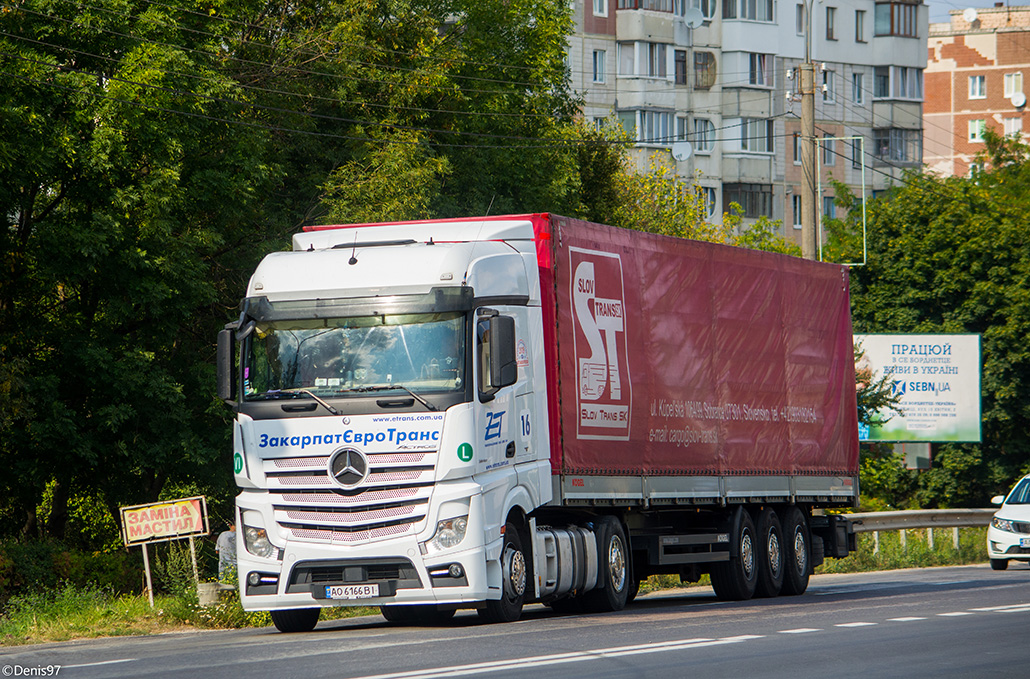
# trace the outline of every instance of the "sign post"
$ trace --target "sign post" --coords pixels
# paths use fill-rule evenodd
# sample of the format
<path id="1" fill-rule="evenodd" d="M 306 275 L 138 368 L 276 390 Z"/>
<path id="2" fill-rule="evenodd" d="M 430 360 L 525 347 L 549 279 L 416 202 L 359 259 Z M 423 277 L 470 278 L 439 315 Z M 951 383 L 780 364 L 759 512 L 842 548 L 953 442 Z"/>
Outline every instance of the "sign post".
<path id="1" fill-rule="evenodd" d="M 199 586 L 199 578 L 194 541 L 195 536 L 209 534 L 209 524 L 205 496 L 186 498 L 142 505 L 120 507 L 123 541 L 126 546 L 140 545 L 142 547 L 147 586 L 150 605 L 154 606 L 152 578 L 147 544 L 182 539 L 189 539 L 195 579 Z"/>

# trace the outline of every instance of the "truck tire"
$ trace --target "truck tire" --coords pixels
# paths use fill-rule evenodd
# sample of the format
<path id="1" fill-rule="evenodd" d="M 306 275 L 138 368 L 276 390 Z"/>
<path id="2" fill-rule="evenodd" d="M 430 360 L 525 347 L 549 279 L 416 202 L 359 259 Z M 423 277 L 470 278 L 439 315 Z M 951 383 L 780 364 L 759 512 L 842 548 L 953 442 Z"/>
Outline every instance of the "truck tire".
<path id="1" fill-rule="evenodd" d="M 731 522 L 730 541 L 734 549 L 729 561 L 714 564 L 710 572 L 711 583 L 717 597 L 722 600 L 740 601 L 750 599 L 754 595 L 758 579 L 759 563 L 755 526 L 749 514 L 742 507 L 735 512 Z"/>
<path id="2" fill-rule="evenodd" d="M 504 540 L 501 555 L 502 589 L 500 600 L 486 600 L 486 606 L 478 611 L 481 618 L 492 623 L 513 622 L 519 619 L 521 615 L 528 579 L 526 554 L 523 549 L 521 537 L 515 524 L 508 522 L 505 527 Z"/>
<path id="3" fill-rule="evenodd" d="M 306 608 L 303 609 L 274 610 L 270 612 L 271 618 L 275 626 L 280 632 L 289 633 L 309 632 L 314 629 L 319 619 L 321 608 Z"/>
<path id="4" fill-rule="evenodd" d="M 622 610 L 627 603 L 630 586 L 630 553 L 622 523 L 615 516 L 604 516 L 596 524 L 595 529 L 598 551 L 599 588 L 588 591 L 584 596 L 584 609 L 588 612 L 608 612 Z"/>
<path id="5" fill-rule="evenodd" d="M 1007 569 L 1008 565 L 1008 559 L 989 559 L 992 570 L 998 571 L 1002 571 Z"/>
<path id="6" fill-rule="evenodd" d="M 811 537 L 805 515 L 796 506 L 790 506 L 785 511 L 781 519 L 784 538 L 784 572 L 783 585 L 781 591 L 781 595 L 801 595 L 807 590 L 811 568 Z"/>
<path id="7" fill-rule="evenodd" d="M 429 625 L 443 623 L 453 617 L 455 613 L 454 609 L 444 610 L 438 610 L 436 606 L 432 604 L 424 605 L 386 605 L 380 606 L 381 615 L 389 622 L 405 623 Z"/>
<path id="8" fill-rule="evenodd" d="M 770 508 L 766 507 L 760 511 L 755 522 L 758 548 L 758 576 L 756 584 L 755 596 L 764 598 L 777 596 L 780 592 L 784 581 L 784 550 L 782 528 L 776 513 Z"/>

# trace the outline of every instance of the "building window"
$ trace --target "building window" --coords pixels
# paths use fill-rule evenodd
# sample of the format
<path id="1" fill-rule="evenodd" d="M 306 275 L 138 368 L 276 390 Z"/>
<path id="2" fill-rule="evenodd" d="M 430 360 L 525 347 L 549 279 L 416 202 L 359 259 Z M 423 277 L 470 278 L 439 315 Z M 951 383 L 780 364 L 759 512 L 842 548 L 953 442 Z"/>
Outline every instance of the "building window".
<path id="1" fill-rule="evenodd" d="M 687 64 L 687 52 L 684 50 L 675 50 L 674 54 L 675 84 L 680 85 L 688 85 Z"/>
<path id="2" fill-rule="evenodd" d="M 695 87 L 699 89 L 706 89 L 710 88 L 715 84 L 716 76 L 716 64 L 714 52 L 695 51 L 694 58 Z"/>
<path id="3" fill-rule="evenodd" d="M 606 50 L 593 50 L 593 82 L 598 83 L 605 83 L 605 78 Z"/>
<path id="4" fill-rule="evenodd" d="M 619 122 L 628 135 L 639 144 L 649 145 L 670 146 L 674 140 L 674 115 L 671 111 L 649 110 L 621 110 L 616 113 Z"/>
<path id="5" fill-rule="evenodd" d="M 850 144 L 851 150 L 851 164 L 852 168 L 857 169 L 861 168 L 863 164 L 862 151 L 862 139 L 852 139 Z"/>
<path id="6" fill-rule="evenodd" d="M 628 10 L 639 9 L 672 13 L 673 9 L 673 0 L 618 0 L 617 6 L 620 10 L 624 9 Z"/>
<path id="7" fill-rule="evenodd" d="M 823 206 L 823 213 L 824 217 L 832 219 L 836 217 L 835 207 L 835 199 L 831 196 L 825 196 L 822 198 Z"/>
<path id="8" fill-rule="evenodd" d="M 749 84 L 767 87 L 772 87 L 772 76 L 771 69 L 773 62 L 773 55 L 753 53 L 749 54 Z"/>
<path id="9" fill-rule="evenodd" d="M 709 187 L 701 187 L 700 190 L 705 210 L 705 219 L 710 219 L 714 216 L 716 208 L 716 189 Z"/>
<path id="10" fill-rule="evenodd" d="M 1018 117 L 1011 118 L 1003 118 L 1003 127 L 1005 136 L 1012 136 L 1017 137 L 1021 136 L 1022 128 L 1022 119 Z"/>
<path id="11" fill-rule="evenodd" d="M 792 136 L 792 148 L 793 162 L 796 166 L 801 164 L 801 135 L 795 132 Z"/>
<path id="12" fill-rule="evenodd" d="M 617 44 L 618 72 L 619 75 L 631 76 L 636 75 L 635 65 L 636 47 L 636 43 L 630 42 L 621 42 Z"/>
<path id="13" fill-rule="evenodd" d="M 705 19 L 711 19 L 715 16 L 716 8 L 716 0 L 690 0 L 690 6 L 701 11 L 702 14 Z"/>
<path id="14" fill-rule="evenodd" d="M 982 99 L 986 98 L 986 92 L 985 75 L 975 75 L 973 76 L 969 76 L 969 99 Z"/>
<path id="15" fill-rule="evenodd" d="M 922 162 L 922 130 L 916 129 L 888 128 L 873 129 L 874 157 L 878 160 L 890 163 L 912 163 L 917 164 Z"/>
<path id="16" fill-rule="evenodd" d="M 831 103 L 835 101 L 835 93 L 834 95 L 835 86 L 834 71 L 830 70 L 824 70 L 822 73 L 823 89 L 822 98 L 824 102 Z"/>
<path id="17" fill-rule="evenodd" d="M 861 43 L 866 42 L 865 33 L 865 24 L 866 10 L 855 10 L 855 41 Z"/>
<path id="18" fill-rule="evenodd" d="M 801 3 L 797 3 L 795 12 L 796 34 L 799 35 L 805 35 L 807 30 L 805 10 L 805 5 Z"/>
<path id="19" fill-rule="evenodd" d="M 986 128 L 986 119 L 976 119 L 968 121 L 968 140 L 971 142 L 983 142 L 983 135 Z"/>
<path id="20" fill-rule="evenodd" d="M 743 119 L 741 126 L 741 147 L 743 151 L 761 153 L 770 153 L 774 151 L 773 134 L 773 121 L 763 119 Z"/>
<path id="21" fill-rule="evenodd" d="M 857 105 L 862 105 L 864 102 L 864 73 L 853 73 L 852 82 L 852 102 Z"/>
<path id="22" fill-rule="evenodd" d="M 662 78 L 666 77 L 667 71 L 667 64 L 666 59 L 667 49 L 667 45 L 663 43 L 647 43 L 648 55 L 648 76 Z"/>
<path id="23" fill-rule="evenodd" d="M 772 186 L 765 184 L 725 184 L 723 187 L 724 211 L 729 212 L 731 203 L 738 203 L 743 210 L 743 216 L 747 218 L 756 218 L 762 216 L 772 216 Z"/>
<path id="24" fill-rule="evenodd" d="M 798 229 L 802 229 L 802 199 L 800 194 L 794 193 L 792 197 L 793 228 Z"/>
<path id="25" fill-rule="evenodd" d="M 688 141 L 688 129 L 689 123 L 688 118 L 681 116 L 676 116 L 676 130 L 675 141 L 679 142 Z"/>
<path id="26" fill-rule="evenodd" d="M 828 135 L 824 135 L 822 142 L 822 161 L 824 166 L 834 166 L 836 158 L 835 145 L 835 140 Z"/>
<path id="27" fill-rule="evenodd" d="M 874 98 L 888 98 L 890 95 L 890 66 L 878 66 L 874 68 L 874 90 L 873 94 Z"/>
<path id="28" fill-rule="evenodd" d="M 723 7 L 723 18 L 728 19 L 742 19 L 766 22 L 772 22 L 774 19 L 773 8 L 773 0 L 724 0 Z"/>
<path id="29" fill-rule="evenodd" d="M 904 3 L 877 3 L 875 7 L 874 22 L 874 36 L 890 36 L 917 37 L 917 7 L 920 5 Z"/>
<path id="30" fill-rule="evenodd" d="M 694 147 L 697 152 L 709 152 L 714 148 L 715 134 L 715 126 L 710 120 L 702 118 L 694 118 Z"/>
<path id="31" fill-rule="evenodd" d="M 835 29 L 836 7 L 826 7 L 826 39 L 832 41 L 836 40 L 835 33 Z"/>
<path id="32" fill-rule="evenodd" d="M 608 17 L 608 0 L 593 0 L 593 15 L 596 17 Z"/>
<path id="33" fill-rule="evenodd" d="M 1004 95 L 1006 98 L 1010 98 L 1016 94 L 1022 93 L 1023 89 L 1022 82 L 1022 72 L 1012 73 L 1004 74 Z"/>

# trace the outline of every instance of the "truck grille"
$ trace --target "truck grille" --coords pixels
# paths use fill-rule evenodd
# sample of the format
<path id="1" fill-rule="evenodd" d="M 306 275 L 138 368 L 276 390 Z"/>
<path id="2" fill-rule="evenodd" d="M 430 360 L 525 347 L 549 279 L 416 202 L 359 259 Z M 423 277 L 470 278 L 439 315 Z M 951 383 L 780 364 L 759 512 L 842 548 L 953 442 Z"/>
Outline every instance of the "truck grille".
<path id="1" fill-rule="evenodd" d="M 264 459 L 263 466 L 269 488 L 276 522 L 295 541 L 353 544 L 416 533 L 423 529 L 435 474 L 436 452 L 395 453 L 368 454 L 369 474 L 357 489 L 349 490 L 341 489 L 330 477 L 328 471 L 329 455 Z"/>

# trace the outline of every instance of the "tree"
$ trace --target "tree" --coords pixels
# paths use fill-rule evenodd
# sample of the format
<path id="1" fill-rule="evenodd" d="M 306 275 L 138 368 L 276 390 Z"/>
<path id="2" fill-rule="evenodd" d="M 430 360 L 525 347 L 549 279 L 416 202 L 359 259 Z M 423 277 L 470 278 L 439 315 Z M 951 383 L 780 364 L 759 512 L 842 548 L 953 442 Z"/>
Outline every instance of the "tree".
<path id="1" fill-rule="evenodd" d="M 1030 310 L 1030 226 L 1024 217 L 1030 208 L 1030 171 L 1026 145 L 988 133 L 985 137 L 985 170 L 970 178 L 908 173 L 902 185 L 868 204 L 868 265 L 851 269 L 854 324 L 858 332 L 921 333 L 980 333 L 982 352 L 982 443 L 935 445 L 933 468 L 920 476 L 916 499 L 923 506 L 978 506 L 1030 467 Z M 848 220 L 835 225 L 833 246 L 840 255 L 854 259 L 858 210 L 850 210 Z"/>

